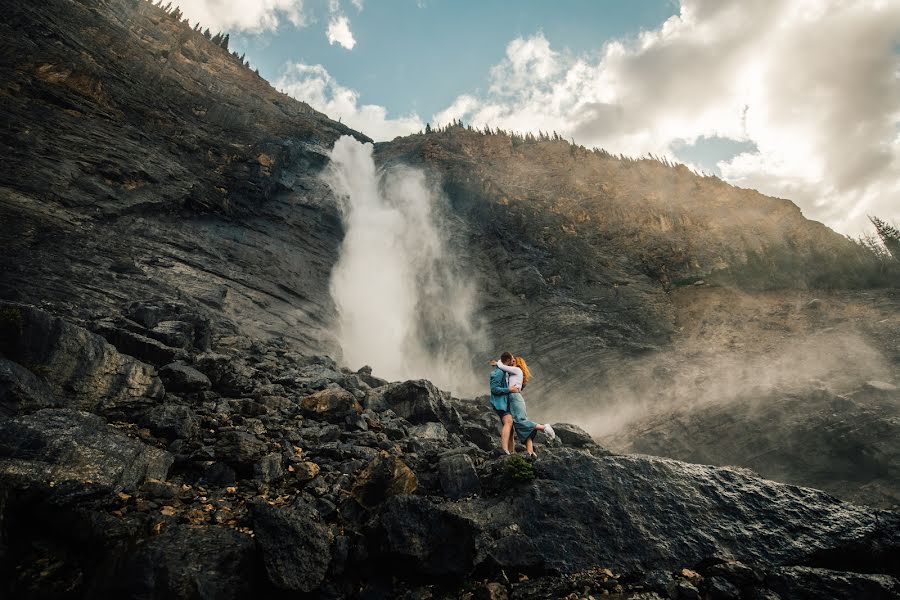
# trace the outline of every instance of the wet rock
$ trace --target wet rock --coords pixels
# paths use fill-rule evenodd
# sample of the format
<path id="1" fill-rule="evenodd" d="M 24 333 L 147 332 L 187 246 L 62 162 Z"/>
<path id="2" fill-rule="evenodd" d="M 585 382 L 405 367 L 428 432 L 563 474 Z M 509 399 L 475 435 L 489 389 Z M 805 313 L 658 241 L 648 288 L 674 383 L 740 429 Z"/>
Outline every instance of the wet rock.
<path id="1" fill-rule="evenodd" d="M 253 541 L 247 536 L 227 528 L 206 526 L 200 527 L 175 526 L 164 529 L 163 534 L 141 541 L 131 552 L 120 559 L 121 564 L 113 574 L 98 580 L 100 592 L 96 597 L 169 598 L 180 600 L 233 599 L 246 598 L 255 585 L 253 565 L 256 555 Z"/>
<path id="2" fill-rule="evenodd" d="M 215 457 L 226 462 L 240 474 L 250 474 L 254 463 L 267 451 L 267 444 L 252 434 L 237 430 L 233 430 L 222 433 L 215 444 Z"/>
<path id="3" fill-rule="evenodd" d="M 488 562 L 494 567 L 502 569 L 515 570 L 523 572 L 534 572 L 543 568 L 543 559 L 540 551 L 529 537 L 518 533 L 512 533 L 493 542 L 487 549 Z"/>
<path id="4" fill-rule="evenodd" d="M 271 453 L 264 456 L 254 467 L 254 473 L 257 478 L 264 482 L 269 483 L 276 481 L 282 478 L 284 474 L 282 462 L 282 457 L 280 453 Z"/>
<path id="5" fill-rule="evenodd" d="M 98 324 L 92 328 L 95 333 L 99 334 L 122 353 L 131 356 L 158 367 L 187 358 L 187 353 L 180 349 L 168 346 L 158 340 L 140 334 L 107 322 Z"/>
<path id="6" fill-rule="evenodd" d="M 710 600 L 740 600 L 741 596 L 740 589 L 735 585 L 723 577 L 719 576 L 712 576 L 705 581 L 705 588 L 707 595 Z"/>
<path id="7" fill-rule="evenodd" d="M 900 598 L 900 581 L 891 576 L 844 572 L 810 567 L 787 567 L 774 569 L 766 578 L 766 586 L 776 592 L 780 597 L 795 600 L 810 600 L 826 598 L 863 598 L 875 600 L 886 600 Z"/>
<path id="8" fill-rule="evenodd" d="M 442 442 L 446 442 L 449 437 L 449 433 L 442 423 L 435 422 L 429 422 L 409 428 L 408 435 L 413 438 L 422 440 Z"/>
<path id="9" fill-rule="evenodd" d="M 390 497 L 413 493 L 418 486 L 418 481 L 414 472 L 399 458 L 386 452 L 382 452 L 376 457 L 359 473 L 352 490 L 352 495 L 361 506 L 371 509 L 376 507 Z"/>
<path id="10" fill-rule="evenodd" d="M 741 587 L 748 587 L 760 584 L 763 579 L 762 574 L 742 562 L 729 560 L 713 565 L 706 569 L 704 574 L 710 577 L 721 577 Z"/>
<path id="11" fill-rule="evenodd" d="M 481 483 L 471 458 L 463 453 L 441 457 L 438 466 L 441 486 L 445 494 L 452 499 L 457 499 L 467 496 L 481 493 Z"/>
<path id="12" fill-rule="evenodd" d="M 51 389 L 43 380 L 15 362 L 0 358 L 0 420 L 22 413 L 32 412 L 39 409 L 56 406 L 60 404 L 55 398 Z"/>
<path id="13" fill-rule="evenodd" d="M 582 447 L 596 443 L 588 433 L 576 425 L 565 423 L 553 424 L 553 428 L 561 442 L 567 446 L 578 447 Z"/>
<path id="14" fill-rule="evenodd" d="M 462 420 L 458 412 L 450 403 L 449 395 L 439 390 L 427 380 L 412 380 L 389 385 L 382 395 L 385 407 L 391 409 L 399 416 L 414 424 L 421 424 L 431 422 L 439 422 L 445 426 L 448 431 L 457 433 L 462 431 Z"/>
<path id="15" fill-rule="evenodd" d="M 0 302 L 0 351 L 5 357 L 43 376 L 56 397 L 70 401 L 72 408 L 94 410 L 129 402 L 141 397 L 160 398 L 165 391 L 153 368 L 130 357 L 121 354 L 101 337 L 82 328 L 75 326 L 34 307 Z"/>
<path id="16" fill-rule="evenodd" d="M 451 512 L 443 506 L 433 504 L 425 497 L 410 495 L 392 497 L 386 502 L 380 515 L 380 530 L 376 540 L 383 543 L 385 553 L 396 558 L 403 567 L 417 570 L 428 575 L 445 575 L 464 576 L 472 571 L 476 548 L 477 529 L 467 520 Z"/>
<path id="17" fill-rule="evenodd" d="M 349 411 L 361 413 L 363 409 L 353 394 L 340 387 L 330 387 L 305 397 L 300 402 L 300 406 L 303 411 L 317 418 L 332 420 L 343 420 Z"/>
<path id="18" fill-rule="evenodd" d="M 161 368 L 159 374 L 165 385 L 168 391 L 178 393 L 186 393 L 197 392 L 209 389 L 212 385 L 210 380 L 206 375 L 194 368 L 182 363 L 171 363 Z"/>
<path id="19" fill-rule="evenodd" d="M 189 439 L 196 435 L 199 429 L 200 421 L 196 414 L 190 407 L 178 404 L 164 403 L 150 408 L 142 413 L 138 420 L 139 425 L 150 429 L 155 435 L 172 440 L 177 439 Z"/>
<path id="20" fill-rule="evenodd" d="M 322 584 L 331 561 L 333 535 L 330 529 L 319 522 L 312 510 L 301 506 L 293 509 L 274 507 L 262 503 L 252 506 L 253 524 L 268 578 L 275 587 L 286 590 L 302 592 L 312 592 Z"/>
<path id="21" fill-rule="evenodd" d="M 63 483 L 85 486 L 99 486 L 115 491 L 134 489 L 147 479 L 165 480 L 173 459 L 169 453 L 150 446 L 116 431 L 107 425 L 103 419 L 89 413 L 67 409 L 48 408 L 0 424 L 0 480 L 13 487 L 40 487 L 59 486 Z"/>

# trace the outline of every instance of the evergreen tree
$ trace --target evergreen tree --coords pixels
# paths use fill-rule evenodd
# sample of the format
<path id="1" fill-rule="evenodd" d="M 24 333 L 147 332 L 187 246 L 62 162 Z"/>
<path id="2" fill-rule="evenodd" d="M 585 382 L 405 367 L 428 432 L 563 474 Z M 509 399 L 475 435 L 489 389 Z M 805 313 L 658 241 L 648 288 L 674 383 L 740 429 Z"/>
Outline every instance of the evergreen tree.
<path id="1" fill-rule="evenodd" d="M 884 246 L 896 261 L 900 261 L 900 229 L 897 227 L 877 217 L 871 216 L 869 218 L 875 227 L 876 231 Z"/>
<path id="2" fill-rule="evenodd" d="M 223 49 L 228 50 L 229 40 L 229 34 L 225 34 L 225 35 L 220 44 Z"/>
<path id="3" fill-rule="evenodd" d="M 430 123 L 426 123 L 425 130 L 425 134 L 429 134 L 432 133 L 432 129 L 430 125 Z"/>
<path id="4" fill-rule="evenodd" d="M 211 33 L 209 29 L 207 27 L 202 34 L 208 39 L 212 38 L 211 37 Z"/>

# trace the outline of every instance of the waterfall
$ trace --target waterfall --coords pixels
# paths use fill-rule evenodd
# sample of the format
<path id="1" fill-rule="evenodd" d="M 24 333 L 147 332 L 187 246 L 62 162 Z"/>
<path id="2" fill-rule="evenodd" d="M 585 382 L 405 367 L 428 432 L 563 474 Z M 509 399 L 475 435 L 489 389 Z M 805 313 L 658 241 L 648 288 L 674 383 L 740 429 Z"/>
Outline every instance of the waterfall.
<path id="1" fill-rule="evenodd" d="M 343 362 L 354 369 L 368 363 L 376 376 L 392 380 L 418 378 L 428 378 L 441 388 L 468 394 L 481 389 L 472 369 L 474 352 L 484 347 L 481 329 L 474 318 L 475 288 L 464 276 L 449 248 L 446 221 L 440 221 L 437 201 L 441 196 L 429 187 L 423 171 L 406 167 L 377 170 L 373 158 L 373 146 L 344 135 L 335 143 L 324 178 L 337 197 L 345 232 L 338 259 L 331 276 L 330 290 L 338 313 L 334 332 L 341 346 Z"/>

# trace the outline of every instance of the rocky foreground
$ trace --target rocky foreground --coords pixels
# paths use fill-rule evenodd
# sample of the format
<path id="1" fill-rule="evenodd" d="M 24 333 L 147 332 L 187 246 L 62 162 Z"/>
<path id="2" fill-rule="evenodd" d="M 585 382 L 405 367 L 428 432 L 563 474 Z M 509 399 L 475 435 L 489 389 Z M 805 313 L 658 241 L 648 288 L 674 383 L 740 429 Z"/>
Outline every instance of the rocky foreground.
<path id="1" fill-rule="evenodd" d="M 279 343 L 204 334 L 203 326 L 172 302 L 127 304 L 118 322 L 89 324 L 97 333 L 28 305 L 4 302 L 0 308 L 0 524 L 2 528 L 2 594 L 15 598 L 106 597 L 226 598 L 291 595 L 338 598 L 526 598 L 612 596 L 623 598 L 900 598 L 900 514 L 848 504 L 819 491 L 766 481 L 740 469 L 708 467 L 646 456 L 610 454 L 576 426 L 560 424 L 555 445 L 539 438 L 537 463 L 496 455 L 496 420 L 484 399 L 455 399 L 425 381 L 385 382 L 367 370 L 343 371 L 329 357 L 299 355 Z"/>

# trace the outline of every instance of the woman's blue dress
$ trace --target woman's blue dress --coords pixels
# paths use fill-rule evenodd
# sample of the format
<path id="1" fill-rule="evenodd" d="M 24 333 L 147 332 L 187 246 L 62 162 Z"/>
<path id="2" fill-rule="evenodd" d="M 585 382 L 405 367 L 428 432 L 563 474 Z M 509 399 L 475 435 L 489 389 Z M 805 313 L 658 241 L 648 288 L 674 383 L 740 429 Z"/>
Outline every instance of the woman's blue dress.
<path id="1" fill-rule="evenodd" d="M 512 416 L 515 431 L 520 442 L 524 443 L 527 440 L 535 436 L 537 431 L 536 427 L 536 423 L 528 419 L 525 401 L 523 397 L 520 393 L 510 393 L 508 397 L 509 399 L 509 411 Z"/>

